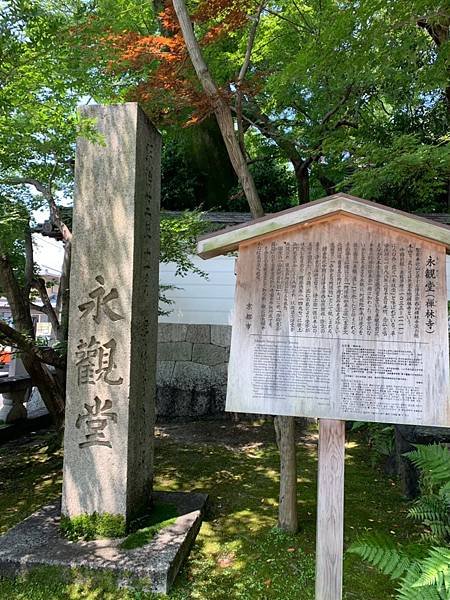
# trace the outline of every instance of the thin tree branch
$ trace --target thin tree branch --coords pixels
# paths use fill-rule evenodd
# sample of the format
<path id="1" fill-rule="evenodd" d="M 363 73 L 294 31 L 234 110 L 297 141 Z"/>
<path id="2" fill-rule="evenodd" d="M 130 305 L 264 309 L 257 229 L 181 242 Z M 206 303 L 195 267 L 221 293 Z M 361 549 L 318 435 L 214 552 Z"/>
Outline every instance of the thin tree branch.
<path id="1" fill-rule="evenodd" d="M 68 330 L 69 310 L 70 290 L 69 286 L 70 280 L 71 256 L 71 241 L 65 241 L 64 256 L 59 284 L 56 308 L 56 313 L 59 317 L 59 321 L 60 325 L 57 334 L 57 338 L 61 343 L 67 339 Z"/>
<path id="2" fill-rule="evenodd" d="M 314 35 L 315 31 L 306 18 L 303 13 L 300 9 L 296 1 L 294 0 L 293 1 L 293 3 L 302 20 L 304 21 L 305 25 L 310 33 Z"/>
<path id="3" fill-rule="evenodd" d="M 50 301 L 44 279 L 38 277 L 33 279 L 33 286 L 39 293 L 39 295 L 43 304 L 45 314 L 47 315 L 51 323 L 56 336 L 58 335 L 59 325 L 59 321 L 56 313 Z"/>
<path id="4" fill-rule="evenodd" d="M 20 351 L 25 352 L 33 356 L 39 361 L 57 368 L 64 369 L 66 368 L 66 360 L 58 354 L 51 348 L 47 347 L 42 347 L 36 346 L 34 340 L 28 336 L 20 332 L 6 323 L 6 322 L 0 319 L 0 339 L 7 341 L 8 345 L 12 345 Z"/>
<path id="5" fill-rule="evenodd" d="M 282 14 L 278 12 L 266 8 L 265 11 L 266 12 L 288 23 L 292 26 L 298 31 L 301 32 L 305 31 L 305 28 L 294 21 L 286 17 Z"/>
<path id="6" fill-rule="evenodd" d="M 0 183 L 8 185 L 31 185 L 45 197 L 49 206 L 51 220 L 58 229 L 59 229 L 64 240 L 72 240 L 72 233 L 62 220 L 54 197 L 51 191 L 51 189 L 38 180 L 31 178 L 12 177 L 0 180 Z M 56 170 L 56 165 L 50 177 L 50 184 Z"/>
<path id="7" fill-rule="evenodd" d="M 30 226 L 28 222 L 24 230 L 25 251 L 25 275 L 24 296 L 28 298 L 30 291 L 34 274 L 34 263 L 33 246 Z"/>
<path id="8" fill-rule="evenodd" d="M 261 14 L 264 8 L 265 0 L 263 0 L 258 6 L 257 10 L 255 14 L 252 18 L 252 25 L 250 29 L 244 60 L 239 73 L 237 81 L 237 86 L 241 85 L 245 77 L 249 67 L 253 48 L 260 19 Z"/>
<path id="9" fill-rule="evenodd" d="M 242 153 L 245 157 L 247 155 L 245 146 L 242 113 L 242 85 L 249 67 L 250 66 L 251 56 L 261 15 L 266 0 L 263 0 L 258 6 L 257 11 L 253 17 L 248 39 L 243 63 L 239 72 L 236 82 L 236 112 L 237 122 L 238 138 Z"/>
<path id="10" fill-rule="evenodd" d="M 359 127 L 358 123 L 346 119 L 342 119 L 338 121 L 337 121 L 333 129 L 337 129 L 341 127 L 348 127 L 356 129 L 360 128 Z"/>
<path id="11" fill-rule="evenodd" d="M 326 124 L 338 111 L 348 100 L 353 89 L 353 84 L 351 84 L 347 87 L 343 96 L 337 104 L 331 109 L 326 113 L 321 122 L 322 126 Z"/>
<path id="12" fill-rule="evenodd" d="M 31 301 L 30 300 L 29 305 L 30 307 L 35 310 L 43 314 L 47 315 L 47 311 L 45 307 L 45 306 L 37 304 Z"/>

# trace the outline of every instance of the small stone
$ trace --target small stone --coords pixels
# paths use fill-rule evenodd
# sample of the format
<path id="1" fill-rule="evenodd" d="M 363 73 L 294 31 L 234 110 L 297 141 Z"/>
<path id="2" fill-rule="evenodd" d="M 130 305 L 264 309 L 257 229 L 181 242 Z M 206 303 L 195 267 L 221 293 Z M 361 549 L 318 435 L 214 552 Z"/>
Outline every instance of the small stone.
<path id="1" fill-rule="evenodd" d="M 194 344 L 192 354 L 192 361 L 198 363 L 212 366 L 225 363 L 227 362 L 228 358 L 227 350 L 219 346 L 214 346 L 210 344 Z"/>
<path id="2" fill-rule="evenodd" d="M 162 342 L 158 344 L 158 361 L 190 361 L 192 356 L 192 343 L 188 342 Z"/>
<path id="3" fill-rule="evenodd" d="M 231 334 L 232 328 L 228 325 L 211 325 L 211 343 L 218 346 L 229 347 L 231 343 Z"/>
<path id="4" fill-rule="evenodd" d="M 186 340 L 187 328 L 188 326 L 185 324 L 169 323 L 159 323 L 158 328 L 158 342 L 180 342 Z"/>
<path id="5" fill-rule="evenodd" d="M 187 326 L 187 331 L 186 340 L 191 342 L 209 344 L 211 341 L 211 334 L 210 325 L 201 325 L 191 324 Z"/>

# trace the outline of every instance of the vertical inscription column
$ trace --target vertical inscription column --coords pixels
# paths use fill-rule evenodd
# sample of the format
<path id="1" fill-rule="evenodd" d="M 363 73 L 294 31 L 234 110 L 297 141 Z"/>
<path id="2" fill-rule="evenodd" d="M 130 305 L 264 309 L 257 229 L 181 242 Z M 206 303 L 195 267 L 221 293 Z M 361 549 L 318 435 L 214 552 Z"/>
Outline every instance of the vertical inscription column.
<path id="1" fill-rule="evenodd" d="M 109 513 L 123 516 L 128 520 L 149 506 L 152 487 L 157 320 L 159 249 L 160 136 L 135 103 L 116 106 L 93 106 L 82 109 L 83 116 L 94 120 L 102 140 L 99 144 L 81 138 L 77 144 L 70 304 L 63 496 L 62 513 L 70 517 L 80 514 Z"/>

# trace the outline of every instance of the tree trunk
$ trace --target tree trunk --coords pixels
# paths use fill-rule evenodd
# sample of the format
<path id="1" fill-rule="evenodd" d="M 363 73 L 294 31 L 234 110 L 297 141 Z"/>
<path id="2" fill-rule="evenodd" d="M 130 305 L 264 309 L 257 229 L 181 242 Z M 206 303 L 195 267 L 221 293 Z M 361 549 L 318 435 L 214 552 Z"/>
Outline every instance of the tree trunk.
<path id="1" fill-rule="evenodd" d="M 48 366 L 41 363 L 33 356 L 25 352 L 20 354 L 24 365 L 31 378 L 33 383 L 38 389 L 45 406 L 52 418 L 54 428 L 58 431 L 62 430 L 64 423 L 65 399 L 65 389 L 61 386 L 56 374 L 51 372 Z"/>
<path id="2" fill-rule="evenodd" d="M 59 319 L 59 326 L 56 332 L 57 338 L 59 342 L 66 342 L 68 338 L 69 305 L 70 295 L 69 282 L 70 278 L 71 258 L 71 241 L 67 240 L 65 243 L 63 263 L 58 292 L 58 296 L 56 309 Z"/>
<path id="3" fill-rule="evenodd" d="M 296 155 L 295 155 L 290 158 L 292 164 L 294 168 L 295 177 L 297 181 L 297 188 L 298 204 L 305 204 L 305 202 L 309 202 L 309 161 L 303 160 Z"/>
<path id="4" fill-rule="evenodd" d="M 293 417 L 281 416 L 275 416 L 274 423 L 277 443 L 280 454 L 280 480 L 279 503 L 278 526 L 282 529 L 291 533 L 296 533 L 298 529 L 298 520 L 296 490 L 297 479 L 296 478 L 296 454 L 295 431 L 295 420 Z"/>
<path id="5" fill-rule="evenodd" d="M 332 195 L 336 192 L 336 186 L 335 182 L 330 179 L 319 167 L 315 173 L 315 174 L 319 182 L 323 188 L 327 196 Z"/>
<path id="6" fill-rule="evenodd" d="M 202 86 L 213 107 L 231 162 L 242 187 L 254 219 L 263 216 L 264 212 L 253 178 L 236 136 L 232 114 L 230 107 L 220 93 L 209 71 L 194 33 L 193 27 L 184 0 L 173 0 L 173 4 L 193 67 Z M 292 417 L 275 417 L 275 425 L 280 453 L 280 494 L 279 523 L 280 527 L 289 531 L 297 531 L 296 488 L 296 470 L 294 429 L 295 423 Z"/>
<path id="7" fill-rule="evenodd" d="M 301 167 L 295 170 L 296 177 L 297 181 L 297 188 L 298 192 L 299 204 L 306 203 L 310 201 L 310 184 L 309 169 L 304 162 Z"/>
<path id="8" fill-rule="evenodd" d="M 65 390 L 60 384 L 57 378 L 50 370 L 48 366 L 39 361 L 30 347 L 30 351 L 22 351 L 20 356 L 28 373 L 32 379 L 33 385 L 37 386 L 46 407 L 53 419 L 54 424 L 57 429 L 61 428 L 64 420 Z M 34 341 L 35 337 L 30 311 L 29 298 L 24 296 L 30 292 L 26 289 L 22 291 L 15 277 L 9 260 L 6 255 L 0 255 L 0 281 L 10 307 L 15 330 L 27 338 L 29 347 L 29 340 Z"/>
<path id="9" fill-rule="evenodd" d="M 264 212 L 254 181 L 235 135 L 234 124 L 230 107 L 220 93 L 211 75 L 202 55 L 200 47 L 194 33 L 191 21 L 185 5 L 184 0 L 174 0 L 173 4 L 193 67 L 204 90 L 211 103 L 229 155 L 231 162 L 242 187 L 253 216 L 257 218 L 263 216 Z"/>

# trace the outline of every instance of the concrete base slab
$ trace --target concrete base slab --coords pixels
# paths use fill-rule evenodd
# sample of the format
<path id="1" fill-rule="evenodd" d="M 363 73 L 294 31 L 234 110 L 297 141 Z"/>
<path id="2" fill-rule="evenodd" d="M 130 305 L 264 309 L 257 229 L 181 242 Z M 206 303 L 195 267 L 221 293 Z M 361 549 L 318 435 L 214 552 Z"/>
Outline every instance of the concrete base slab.
<path id="1" fill-rule="evenodd" d="M 135 580 L 145 581 L 145 587 L 156 593 L 168 593 L 183 562 L 187 556 L 200 528 L 207 500 L 207 494 L 176 492 L 153 492 L 154 503 L 174 504 L 177 508 L 178 517 L 174 523 L 164 528 L 147 545 L 131 550 L 123 550 L 119 547 L 124 538 L 94 540 L 87 542 L 71 542 L 61 537 L 59 532 L 60 512 L 60 501 L 42 508 L 0 537 L 0 575 L 13 575 L 25 572 L 39 566 L 57 566 L 65 568 L 84 568 L 98 570 L 108 570 L 117 576 L 121 586 L 132 585 Z"/>

